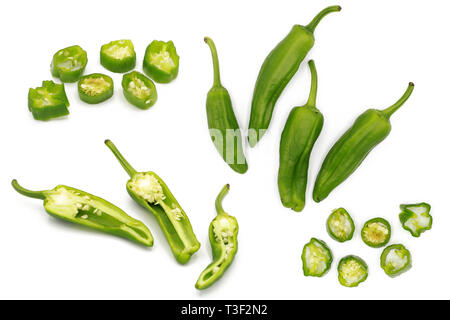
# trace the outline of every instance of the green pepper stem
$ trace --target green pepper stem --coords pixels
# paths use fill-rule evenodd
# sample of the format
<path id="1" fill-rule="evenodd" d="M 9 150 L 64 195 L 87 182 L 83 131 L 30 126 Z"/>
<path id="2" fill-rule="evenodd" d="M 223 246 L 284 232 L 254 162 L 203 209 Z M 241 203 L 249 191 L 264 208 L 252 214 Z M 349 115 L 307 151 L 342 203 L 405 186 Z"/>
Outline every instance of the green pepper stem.
<path id="1" fill-rule="evenodd" d="M 316 15 L 310 23 L 304 28 L 308 29 L 312 34 L 319 23 L 322 19 L 324 17 L 330 13 L 335 12 L 337 12 L 341 11 L 341 7 L 339 6 L 330 6 L 324 9 Z"/>
<path id="2" fill-rule="evenodd" d="M 218 215 L 219 214 L 226 214 L 222 206 L 222 201 L 228 192 L 230 188 L 230 184 L 226 184 L 222 189 L 218 195 L 215 202 L 215 207 Z"/>
<path id="3" fill-rule="evenodd" d="M 19 193 L 25 196 L 33 198 L 45 200 L 45 196 L 44 191 L 33 191 L 26 189 L 19 185 L 18 181 L 15 178 L 11 183 L 14 189 Z"/>
<path id="4" fill-rule="evenodd" d="M 315 107 L 316 106 L 317 88 L 317 80 L 318 82 L 317 71 L 315 65 L 314 60 L 309 60 L 308 65 L 310 69 L 311 77 L 311 83 L 310 94 L 306 105 L 311 107 Z"/>
<path id="5" fill-rule="evenodd" d="M 136 171 L 123 156 L 116 147 L 111 140 L 107 139 L 106 141 L 105 139 L 105 143 L 108 147 L 113 153 L 119 162 L 125 170 L 129 175 L 131 177 L 137 173 Z"/>
<path id="6" fill-rule="evenodd" d="M 401 98 L 395 103 L 391 106 L 381 111 L 385 116 L 389 119 L 393 113 L 399 109 L 408 99 L 413 91 L 414 87 L 414 83 L 410 82 L 407 89 Z"/>
<path id="7" fill-rule="evenodd" d="M 213 62 L 214 74 L 214 86 L 221 86 L 220 75 L 219 64 L 217 52 L 215 45 L 212 39 L 208 37 L 204 38 L 205 43 L 207 43 L 210 49 L 212 57 Z"/>

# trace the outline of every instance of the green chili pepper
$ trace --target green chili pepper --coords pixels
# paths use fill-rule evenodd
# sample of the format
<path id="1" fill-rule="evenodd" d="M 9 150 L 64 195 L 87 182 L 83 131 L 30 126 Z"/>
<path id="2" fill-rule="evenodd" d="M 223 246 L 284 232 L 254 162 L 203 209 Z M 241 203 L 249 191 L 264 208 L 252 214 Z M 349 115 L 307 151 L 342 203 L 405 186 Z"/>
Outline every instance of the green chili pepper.
<path id="1" fill-rule="evenodd" d="M 307 183 L 310 154 L 323 126 L 323 116 L 316 107 L 317 83 L 317 74 L 314 61 L 310 60 L 308 63 L 311 74 L 311 88 L 309 98 L 305 106 L 299 107 L 294 107 L 291 111 L 287 120 L 281 136 L 280 147 L 280 155 L 278 177 L 278 187 L 281 200 L 284 206 L 298 212 L 304 208 L 305 204 L 305 195 Z"/>
<path id="2" fill-rule="evenodd" d="M 16 180 L 12 180 L 12 186 L 16 191 L 25 196 L 44 200 L 44 207 L 48 214 L 55 217 L 107 233 L 123 237 L 147 246 L 153 246 L 153 238 L 148 228 L 141 222 L 129 216 L 122 210 L 106 200 L 77 189 L 62 185 L 58 185 L 53 190 L 37 191 L 30 191 L 20 186 Z"/>
<path id="3" fill-rule="evenodd" d="M 110 140 L 106 140 L 105 143 L 113 153 L 121 165 L 130 176 L 126 186 L 129 195 L 139 204 L 153 214 L 156 218 L 166 237 L 174 255 L 177 261 L 182 264 L 187 263 L 192 255 L 200 248 L 200 244 L 197 240 L 189 220 L 187 216 L 162 179 L 153 172 L 137 172 L 126 160 Z"/>
<path id="4" fill-rule="evenodd" d="M 212 250 L 213 257 L 213 261 L 200 275 L 195 286 L 199 290 L 205 289 L 209 287 L 221 277 L 231 264 L 237 252 L 238 246 L 237 240 L 238 228 L 238 224 L 236 218 L 228 214 L 223 210 L 222 201 L 226 194 L 228 193 L 230 187 L 227 183 L 222 189 L 216 199 L 215 204 L 217 214 L 211 223 L 209 229 L 209 238 Z"/>
<path id="5" fill-rule="evenodd" d="M 368 267 L 364 260 L 357 256 L 350 255 L 341 259 L 338 265 L 338 279 L 341 285 L 348 287 L 355 287 L 366 280 L 368 276 Z"/>
<path id="6" fill-rule="evenodd" d="M 432 225 L 432 217 L 429 213 L 432 207 L 427 203 L 422 202 L 417 204 L 403 204 L 399 206 L 402 211 L 399 215 L 400 221 L 404 229 L 410 232 L 413 237 L 419 237 L 421 233 L 431 229 Z"/>
<path id="7" fill-rule="evenodd" d="M 389 242 L 391 235 L 391 227 L 388 221 L 382 218 L 378 217 L 379 218 L 374 218 L 367 221 L 364 225 L 361 231 L 361 237 L 364 243 L 371 247 L 375 248 L 379 248 L 385 246 Z"/>
<path id="8" fill-rule="evenodd" d="M 333 259 L 332 253 L 331 251 L 324 241 L 315 238 L 311 238 L 310 242 L 306 244 L 303 249 L 301 259 L 302 257 L 303 271 L 304 275 L 307 276 L 322 277 L 330 269 Z"/>
<path id="9" fill-rule="evenodd" d="M 154 40 L 147 46 L 143 62 L 143 69 L 146 74 L 158 83 L 168 83 L 177 77 L 179 68 L 179 57 L 173 42 L 171 41 L 166 42 Z"/>
<path id="10" fill-rule="evenodd" d="M 78 83 L 78 91 L 80 99 L 85 102 L 91 104 L 96 104 L 104 101 L 112 97 L 114 91 L 114 87 L 112 78 L 106 75 L 98 73 L 94 73 L 89 75 L 83 76 L 80 79 Z"/>
<path id="11" fill-rule="evenodd" d="M 70 105 L 65 91 L 64 84 L 57 84 L 52 81 L 42 81 L 42 87 L 32 88 L 29 89 L 28 98 L 28 107 L 34 118 L 38 120 L 47 120 L 58 117 L 64 116 L 69 114 L 68 106 Z"/>
<path id="12" fill-rule="evenodd" d="M 314 44 L 314 37 L 313 33 L 316 27 L 323 17 L 332 12 L 336 12 L 341 10 L 341 6 L 330 6 L 321 11 L 307 26 L 294 25 L 289 33 L 269 54 L 266 58 L 261 68 L 254 88 L 249 126 L 248 139 L 251 147 L 255 146 L 265 133 L 270 123 L 275 105 L 279 97 L 286 86 L 298 69 L 301 63 Z"/>
<path id="13" fill-rule="evenodd" d="M 143 74 L 136 71 L 131 71 L 133 72 L 124 75 L 122 81 L 122 86 L 124 95 L 128 102 L 137 107 L 141 109 L 147 109 L 154 105 L 157 99 L 157 93 L 155 85 L 152 80 L 148 78 Z"/>
<path id="14" fill-rule="evenodd" d="M 133 44 L 131 40 L 116 40 L 103 45 L 100 51 L 100 62 L 104 67 L 110 71 L 118 73 L 122 73 L 127 72 L 135 68 L 136 62 L 136 55 Z"/>
<path id="15" fill-rule="evenodd" d="M 351 175 L 359 166 L 372 149 L 387 137 L 391 129 L 390 119 L 391 115 L 405 103 L 413 91 L 414 84 L 411 82 L 403 96 L 394 104 L 390 107 L 383 110 L 369 109 L 359 116 L 355 121 L 350 129 L 346 131 L 342 137 L 336 142 L 328 153 L 323 163 L 316 180 L 313 193 L 313 198 L 316 202 L 320 202 L 328 196 L 330 192 Z"/>
<path id="16" fill-rule="evenodd" d="M 209 91 L 207 97 L 206 105 L 208 125 L 210 134 L 216 148 L 228 165 L 235 171 L 239 173 L 244 173 L 249 169 L 243 151 L 241 133 L 233 108 L 231 100 L 227 89 L 222 86 L 220 79 L 219 63 L 216 48 L 212 39 L 205 37 L 204 40 L 210 48 L 213 60 L 214 74 L 214 82 L 212 87 Z"/>
<path id="17" fill-rule="evenodd" d="M 331 238 L 339 242 L 344 242 L 352 239 L 355 229 L 354 221 L 349 214 L 344 208 L 340 208 L 332 211 L 332 212 L 328 218 L 326 223 L 327 231 Z"/>
<path id="18" fill-rule="evenodd" d="M 381 255 L 380 261 L 380 265 L 387 275 L 391 277 L 395 277 L 405 272 L 411 268 L 412 264 L 411 255 L 408 249 L 407 249 L 401 244 L 394 244 L 389 246 L 384 249 Z"/>
<path id="19" fill-rule="evenodd" d="M 79 80 L 84 71 L 88 61 L 87 54 L 79 45 L 75 45 L 60 50 L 54 54 L 53 59 L 51 65 L 51 72 L 53 76 L 59 78 L 63 82 L 75 82 Z"/>

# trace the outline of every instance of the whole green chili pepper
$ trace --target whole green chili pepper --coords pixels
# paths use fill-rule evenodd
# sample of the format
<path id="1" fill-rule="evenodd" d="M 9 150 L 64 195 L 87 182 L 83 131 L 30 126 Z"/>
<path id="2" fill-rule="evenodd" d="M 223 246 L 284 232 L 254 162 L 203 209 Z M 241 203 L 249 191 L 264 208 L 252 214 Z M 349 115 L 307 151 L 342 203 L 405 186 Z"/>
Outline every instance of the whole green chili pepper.
<path id="1" fill-rule="evenodd" d="M 134 68 L 136 64 L 136 55 L 133 44 L 131 40 L 115 40 L 117 41 L 112 41 L 106 44 L 102 45 L 100 53 L 100 63 L 107 69 L 113 72 L 120 73 L 128 72 Z"/>
<path id="2" fill-rule="evenodd" d="M 173 253 L 177 261 L 182 264 L 187 263 L 193 254 L 200 248 L 200 244 L 197 240 L 189 220 L 187 216 L 162 179 L 153 172 L 137 172 L 126 160 L 110 140 L 106 140 L 105 143 L 113 153 L 130 177 L 127 183 L 126 188 L 130 196 L 139 204 L 150 212 L 155 216 L 167 239 Z"/>
<path id="3" fill-rule="evenodd" d="M 238 224 L 236 218 L 228 214 L 223 210 L 222 201 L 226 194 L 228 193 L 230 187 L 228 183 L 222 189 L 216 199 L 215 204 L 217 215 L 210 224 L 209 233 L 209 238 L 212 250 L 213 258 L 213 262 L 202 272 L 197 281 L 195 287 L 200 290 L 208 288 L 220 278 L 231 264 L 237 251 L 237 245 Z"/>
<path id="4" fill-rule="evenodd" d="M 69 114 L 68 105 L 69 107 L 69 102 L 65 90 L 64 84 L 58 84 L 50 80 L 42 81 L 42 87 L 30 88 L 28 95 L 28 107 L 35 120 L 47 120 L 58 117 L 64 116 Z"/>
<path id="5" fill-rule="evenodd" d="M 146 226 L 140 221 L 129 216 L 122 210 L 106 200 L 77 189 L 62 185 L 58 185 L 53 190 L 37 191 L 33 191 L 25 189 L 18 184 L 17 180 L 12 180 L 12 186 L 16 191 L 25 196 L 44 200 L 44 209 L 52 216 L 107 233 L 130 239 L 146 246 L 153 246 L 153 239 L 152 235 Z"/>
<path id="6" fill-rule="evenodd" d="M 177 77 L 179 68 L 179 57 L 177 53 L 175 45 L 171 40 L 167 42 L 154 40 L 150 43 L 146 49 L 143 64 L 143 69 L 145 73 L 157 83 L 168 83 Z"/>
<path id="7" fill-rule="evenodd" d="M 432 207 L 427 203 L 421 202 L 423 203 L 411 204 L 404 204 L 400 205 L 400 209 L 403 211 L 399 214 L 399 218 L 403 228 L 411 233 L 411 235 L 415 237 L 419 237 L 421 233 L 431 229 L 433 220 L 431 215 L 429 213 Z"/>
<path id="8" fill-rule="evenodd" d="M 60 50 L 54 54 L 53 59 L 51 65 L 51 72 L 53 76 L 59 78 L 63 82 L 75 82 L 79 80 L 84 71 L 88 61 L 87 54 L 80 46 L 75 45 Z"/>
<path id="9" fill-rule="evenodd" d="M 355 287 L 366 280 L 368 276 L 368 267 L 365 261 L 359 257 L 353 255 L 349 255 L 342 258 L 338 265 L 338 279 L 341 285 L 348 287 Z"/>
<path id="10" fill-rule="evenodd" d="M 307 183 L 310 154 L 323 126 L 323 116 L 316 107 L 317 83 L 317 73 L 314 62 L 311 59 L 308 63 L 311 74 L 311 88 L 309 98 L 305 106 L 299 107 L 294 107 L 291 111 L 287 120 L 281 136 L 280 147 L 280 155 L 278 177 L 278 187 L 281 200 L 284 206 L 298 212 L 304 208 L 305 204 L 305 195 Z"/>
<path id="11" fill-rule="evenodd" d="M 269 126 L 274 108 L 277 101 L 282 92 L 290 80 L 297 71 L 301 63 L 314 44 L 314 37 L 313 33 L 316 27 L 323 17 L 332 12 L 337 12 L 341 10 L 341 6 L 330 6 L 321 11 L 307 26 L 294 25 L 289 33 L 269 54 L 266 58 L 261 68 L 254 88 L 248 132 L 248 139 L 251 147 L 255 146 L 262 137 Z"/>
<path id="12" fill-rule="evenodd" d="M 315 238 L 311 238 L 310 242 L 306 244 L 303 249 L 301 259 L 302 257 L 303 272 L 305 276 L 309 276 L 320 277 L 327 273 L 331 266 L 333 259 L 332 252 L 324 241 Z"/>
<path id="13" fill-rule="evenodd" d="M 409 270 L 412 266 L 412 261 L 410 251 L 401 244 L 394 244 L 385 248 L 382 253 L 380 259 L 380 265 L 387 275 L 391 277 L 395 277 Z"/>
<path id="14" fill-rule="evenodd" d="M 331 238 L 339 242 L 344 242 L 352 239 L 355 229 L 354 221 L 349 214 L 344 208 L 340 208 L 332 211 L 332 212 L 328 218 L 326 224 L 327 231 Z"/>
<path id="15" fill-rule="evenodd" d="M 379 217 L 371 219 L 366 222 L 361 230 L 361 237 L 364 243 L 369 246 L 375 248 L 379 248 L 385 246 L 389 242 L 391 235 L 391 227 L 388 221 Z"/>
<path id="16" fill-rule="evenodd" d="M 80 99 L 85 102 L 91 104 L 96 104 L 104 101 L 112 97 L 114 91 L 114 87 L 112 78 L 104 74 L 98 73 L 92 73 L 94 74 L 86 75 L 81 77 L 78 83 L 78 91 Z"/>
<path id="17" fill-rule="evenodd" d="M 391 129 L 391 125 L 389 120 L 393 113 L 397 110 L 407 101 L 413 90 L 414 85 L 411 81 L 406 91 L 400 99 L 393 105 L 383 110 L 369 109 L 363 113 L 356 119 L 351 128 L 347 130 L 341 138 L 335 143 L 326 156 L 316 179 L 313 194 L 314 201 L 319 202 L 326 198 L 330 192 L 351 175 L 359 166 L 372 149 L 387 137 Z"/>
<path id="18" fill-rule="evenodd" d="M 208 125 L 210 134 L 216 148 L 228 165 L 234 170 L 239 173 L 244 173 L 249 169 L 243 151 L 241 133 L 233 108 L 231 100 L 227 89 L 222 86 L 220 79 L 219 63 L 216 48 L 212 39 L 205 37 L 204 40 L 210 48 L 213 60 L 214 74 L 214 82 L 212 87 L 209 91 L 207 97 L 206 105 Z"/>

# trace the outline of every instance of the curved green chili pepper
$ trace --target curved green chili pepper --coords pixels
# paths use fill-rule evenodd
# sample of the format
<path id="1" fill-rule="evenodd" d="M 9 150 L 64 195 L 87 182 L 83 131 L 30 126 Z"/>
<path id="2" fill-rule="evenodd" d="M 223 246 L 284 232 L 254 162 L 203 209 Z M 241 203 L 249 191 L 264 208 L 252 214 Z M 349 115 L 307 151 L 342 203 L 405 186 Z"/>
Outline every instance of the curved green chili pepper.
<path id="1" fill-rule="evenodd" d="M 220 278 L 231 264 L 237 251 L 237 244 L 238 224 L 236 218 L 228 214 L 223 210 L 222 201 L 226 194 L 228 193 L 230 187 L 228 183 L 222 189 L 216 199 L 215 205 L 217 213 L 217 215 L 210 224 L 209 233 L 209 238 L 211 245 L 213 257 L 213 262 L 202 272 L 197 281 L 195 287 L 200 290 L 208 288 Z"/>
<path id="2" fill-rule="evenodd" d="M 385 246 L 389 241 L 391 237 L 391 227 L 388 221 L 379 217 L 371 219 L 366 222 L 361 230 L 361 237 L 364 243 L 369 246 L 375 248 L 379 248 Z"/>
<path id="3" fill-rule="evenodd" d="M 328 272 L 331 266 L 333 259 L 332 253 L 331 251 L 324 241 L 315 238 L 311 238 L 310 242 L 306 244 L 303 249 L 301 259 L 302 257 L 303 271 L 304 275 L 307 276 L 321 277 Z"/>
<path id="4" fill-rule="evenodd" d="M 294 25 L 289 33 L 269 54 L 266 58 L 261 68 L 254 88 L 248 132 L 248 139 L 251 147 L 255 146 L 262 137 L 269 126 L 274 108 L 277 101 L 282 92 L 290 80 L 297 71 L 301 63 L 314 44 L 314 37 L 313 33 L 316 27 L 323 17 L 332 12 L 336 12 L 341 10 L 341 6 L 330 6 L 321 11 L 307 26 Z"/>
<path id="5" fill-rule="evenodd" d="M 122 73 L 127 72 L 131 70 L 135 67 L 136 63 L 136 55 L 133 44 L 131 40 L 115 40 L 117 41 L 112 41 L 106 44 L 102 45 L 100 53 L 100 62 L 104 67 L 110 71 L 118 73 Z"/>
<path id="6" fill-rule="evenodd" d="M 205 37 L 204 40 L 210 48 L 213 60 L 214 74 L 214 82 L 212 87 L 209 91 L 207 97 L 206 105 L 208 125 L 210 134 L 216 148 L 228 165 L 235 171 L 239 173 L 244 173 L 249 169 L 243 151 L 241 133 L 233 108 L 231 100 L 228 91 L 222 85 L 220 79 L 219 63 L 216 48 L 212 39 Z"/>
<path id="7" fill-rule="evenodd" d="M 143 69 L 146 74 L 155 81 L 159 83 L 166 83 L 170 82 L 177 77 L 179 68 L 179 58 L 174 44 L 171 40 L 167 42 L 154 40 L 150 43 L 146 49 L 143 64 Z"/>
<path id="8" fill-rule="evenodd" d="M 340 260 L 338 267 L 338 279 L 341 285 L 348 287 L 355 287 L 366 280 L 368 276 L 368 267 L 365 261 L 359 257 L 352 255 L 348 255 Z"/>
<path id="9" fill-rule="evenodd" d="M 81 77 L 78 83 L 78 91 L 80 99 L 85 102 L 91 104 L 96 104 L 104 101 L 108 99 L 113 95 L 114 91 L 114 87 L 112 78 L 104 74 L 98 73 L 92 73 L 94 74 L 86 75 Z"/>
<path id="10" fill-rule="evenodd" d="M 332 212 L 328 218 L 326 224 L 327 231 L 331 238 L 339 242 L 344 242 L 352 239 L 355 229 L 354 221 L 349 214 L 344 208 L 340 208 L 332 211 Z"/>
<path id="11" fill-rule="evenodd" d="M 305 195 L 307 183 L 310 154 L 323 126 L 323 116 L 316 107 L 317 83 L 317 74 L 314 61 L 311 59 L 308 63 L 311 74 L 311 88 L 309 98 L 305 106 L 299 107 L 294 107 L 291 111 L 287 120 L 281 136 L 280 147 L 280 162 L 278 174 L 278 187 L 281 200 L 284 206 L 298 212 L 304 208 L 305 204 Z"/>
<path id="12" fill-rule="evenodd" d="M 37 191 L 33 191 L 25 189 L 18 184 L 17 180 L 12 180 L 12 186 L 16 191 L 25 196 L 44 200 L 44 209 L 51 215 L 58 218 L 104 232 L 126 238 L 147 246 L 153 246 L 153 239 L 152 235 L 146 226 L 140 221 L 129 216 L 123 211 L 111 203 L 103 199 L 83 191 L 63 185 L 58 185 L 53 190 Z"/>
<path id="13" fill-rule="evenodd" d="M 200 244 L 197 240 L 189 220 L 186 214 L 172 194 L 162 179 L 153 172 L 137 172 L 126 160 L 110 140 L 106 140 L 105 143 L 131 178 L 127 182 L 126 188 L 129 194 L 135 201 L 154 215 L 163 231 L 174 255 L 177 261 L 182 264 L 187 263 L 193 254 L 200 248 Z"/>
<path id="14" fill-rule="evenodd" d="M 60 50 L 55 53 L 51 65 L 51 72 L 53 76 L 59 78 L 63 82 L 75 82 L 79 80 L 84 71 L 88 61 L 87 54 L 79 45 L 75 45 Z"/>
<path id="15" fill-rule="evenodd" d="M 380 265 L 387 275 L 391 277 L 395 277 L 409 270 L 412 266 L 412 261 L 410 251 L 401 244 L 394 244 L 385 248 L 382 253 L 380 259 Z"/>
<path id="16" fill-rule="evenodd" d="M 403 211 L 399 214 L 399 218 L 403 228 L 411 233 L 411 235 L 415 237 L 419 237 L 421 233 L 431 229 L 433 221 L 432 217 L 429 213 L 432 207 L 427 203 L 421 202 L 423 203 L 411 204 L 404 204 L 400 205 L 400 209 Z"/>
<path id="17" fill-rule="evenodd" d="M 349 177 L 359 166 L 372 149 L 387 137 L 391 129 L 390 119 L 391 115 L 407 101 L 413 90 L 414 85 L 411 81 L 404 95 L 394 104 L 383 110 L 369 109 L 362 114 L 356 119 L 351 128 L 347 130 L 341 138 L 335 143 L 326 156 L 316 179 L 313 194 L 314 201 L 319 202 L 326 198 L 332 190 Z"/>

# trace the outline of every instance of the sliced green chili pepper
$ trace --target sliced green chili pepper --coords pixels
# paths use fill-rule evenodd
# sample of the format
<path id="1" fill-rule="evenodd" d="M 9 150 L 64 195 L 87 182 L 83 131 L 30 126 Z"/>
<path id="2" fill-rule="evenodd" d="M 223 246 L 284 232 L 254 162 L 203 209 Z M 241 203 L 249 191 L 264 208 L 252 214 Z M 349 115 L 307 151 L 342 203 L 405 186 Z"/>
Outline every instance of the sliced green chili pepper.
<path id="1" fill-rule="evenodd" d="M 69 114 L 68 106 L 70 105 L 65 91 L 64 84 L 57 84 L 52 81 L 42 81 L 42 87 L 32 88 L 29 89 L 28 98 L 28 107 L 34 118 L 38 120 L 47 120 L 53 118 L 64 116 Z"/>
<path id="2" fill-rule="evenodd" d="M 44 200 L 44 207 L 48 214 L 58 218 L 104 232 L 126 238 L 149 247 L 153 245 L 153 238 L 148 228 L 141 222 L 129 216 L 123 211 L 111 203 L 103 199 L 85 192 L 68 186 L 60 185 L 51 190 L 39 191 L 30 191 L 20 186 L 16 180 L 12 180 L 12 186 L 16 191 L 25 196 Z"/>
<path id="3" fill-rule="evenodd" d="M 349 214 L 344 208 L 340 208 L 332 211 L 332 212 L 328 218 L 326 223 L 327 231 L 331 238 L 339 242 L 344 242 L 352 239 L 355 229 L 354 221 Z"/>
<path id="4" fill-rule="evenodd" d="M 137 172 L 126 160 L 110 140 L 106 140 L 105 143 L 113 153 L 121 165 L 130 176 L 126 186 L 129 195 L 139 204 L 153 214 L 156 218 L 166 237 L 174 255 L 177 261 L 182 264 L 187 263 L 192 255 L 200 248 L 200 244 L 197 240 L 189 220 L 187 216 L 162 179 L 153 172 Z"/>
<path id="5" fill-rule="evenodd" d="M 209 229 L 209 238 L 212 250 L 213 260 L 201 274 L 198 279 L 195 287 L 200 290 L 208 288 L 221 277 L 231 264 L 237 252 L 238 246 L 237 240 L 238 228 L 238 224 L 236 218 L 228 214 L 223 210 L 222 201 L 226 194 L 228 193 L 230 187 L 227 183 L 223 188 L 216 199 L 215 205 L 217 214 L 211 223 Z"/>
<path id="6" fill-rule="evenodd" d="M 212 39 L 205 37 L 204 40 L 210 48 L 213 60 L 214 74 L 214 82 L 212 87 L 209 91 L 207 97 L 206 105 L 208 125 L 210 134 L 216 148 L 228 165 L 235 171 L 239 173 L 245 173 L 248 169 L 248 165 L 243 151 L 241 133 L 233 108 L 232 103 L 228 91 L 222 85 L 220 79 L 219 63 L 216 48 Z"/>
<path id="7" fill-rule="evenodd" d="M 308 63 L 311 74 L 311 86 L 309 98 L 305 106 L 299 107 L 294 107 L 291 111 L 287 120 L 281 136 L 280 147 L 280 155 L 278 177 L 278 187 L 281 200 L 284 206 L 298 212 L 304 209 L 305 203 L 305 195 L 307 184 L 310 154 L 323 126 L 323 116 L 316 107 L 317 83 L 317 74 L 314 61 L 310 60 Z"/>
<path id="8" fill-rule="evenodd" d="M 391 227 L 388 221 L 382 218 L 374 218 L 367 221 L 364 225 L 361 231 L 361 237 L 364 243 L 371 247 L 375 248 L 379 248 L 385 246 L 389 242 L 391 235 Z"/>
<path id="9" fill-rule="evenodd" d="M 53 59 L 51 65 L 51 72 L 53 76 L 59 78 L 63 82 L 75 82 L 79 80 L 84 71 L 88 61 L 87 54 L 79 45 L 75 45 L 60 50 L 54 54 Z"/>
<path id="10" fill-rule="evenodd" d="M 399 206 L 402 211 L 399 215 L 400 220 L 404 229 L 410 232 L 413 237 L 419 237 L 421 233 L 431 229 L 432 225 L 432 217 L 429 213 L 432 207 L 428 204 L 423 202 L 416 204 L 403 204 Z"/>
<path id="11" fill-rule="evenodd" d="M 145 73 L 155 81 L 159 83 L 168 83 L 177 77 L 179 68 L 179 57 L 173 42 L 171 41 L 166 42 L 154 40 L 147 46 L 143 62 L 143 69 Z"/>
<path id="12" fill-rule="evenodd" d="M 131 40 L 116 40 L 103 45 L 100 51 L 100 62 L 104 67 L 110 71 L 118 73 L 122 73 L 127 72 L 135 68 L 136 62 L 136 55 L 133 44 Z"/>
<path id="13" fill-rule="evenodd" d="M 338 265 L 338 279 L 341 285 L 348 287 L 355 287 L 366 280 L 368 276 L 368 267 L 364 260 L 357 256 L 350 255 L 341 259 Z"/>
<path id="14" fill-rule="evenodd" d="M 316 27 L 323 17 L 332 12 L 336 12 L 341 10 L 341 6 L 330 6 L 321 11 L 307 26 L 294 25 L 289 33 L 269 54 L 266 58 L 261 68 L 254 88 L 248 134 L 249 143 L 251 147 L 255 146 L 265 133 L 270 123 L 275 105 L 279 97 L 286 86 L 297 71 L 301 63 L 314 44 L 314 37 L 313 33 Z"/>
<path id="15" fill-rule="evenodd" d="M 137 107 L 141 109 L 147 109 L 154 105 L 157 99 L 157 93 L 155 85 L 152 80 L 148 78 L 143 74 L 134 70 L 133 72 L 124 75 L 122 81 L 122 86 L 124 95 L 128 102 Z"/>
<path id="16" fill-rule="evenodd" d="M 303 249 L 301 259 L 302 257 L 303 271 L 304 275 L 307 276 L 322 277 L 330 269 L 333 259 L 332 253 L 331 251 L 324 241 L 315 238 L 311 238 L 310 242 L 306 244 Z"/>
<path id="17" fill-rule="evenodd" d="M 394 244 L 385 248 L 381 254 L 380 263 L 381 266 L 387 275 L 391 277 L 395 277 L 405 272 L 411 268 L 412 264 L 411 255 L 408 249 L 406 249 L 403 245 L 399 244 Z"/>
<path id="18" fill-rule="evenodd" d="M 106 75 L 98 73 L 87 75 L 80 78 L 78 85 L 78 92 L 81 100 L 87 103 L 96 104 L 104 101 L 112 97 L 114 91 L 114 87 L 112 78 Z"/>
<path id="19" fill-rule="evenodd" d="M 383 110 L 369 109 L 362 114 L 356 119 L 351 128 L 347 130 L 344 134 L 333 146 L 328 153 L 322 165 L 316 180 L 313 193 L 313 198 L 316 202 L 320 202 L 328 196 L 330 192 L 350 176 L 359 166 L 372 149 L 387 137 L 391 129 L 391 125 L 389 120 L 393 113 L 397 110 L 407 101 L 413 90 L 414 84 L 411 82 L 403 96 L 394 104 L 390 107 Z"/>

